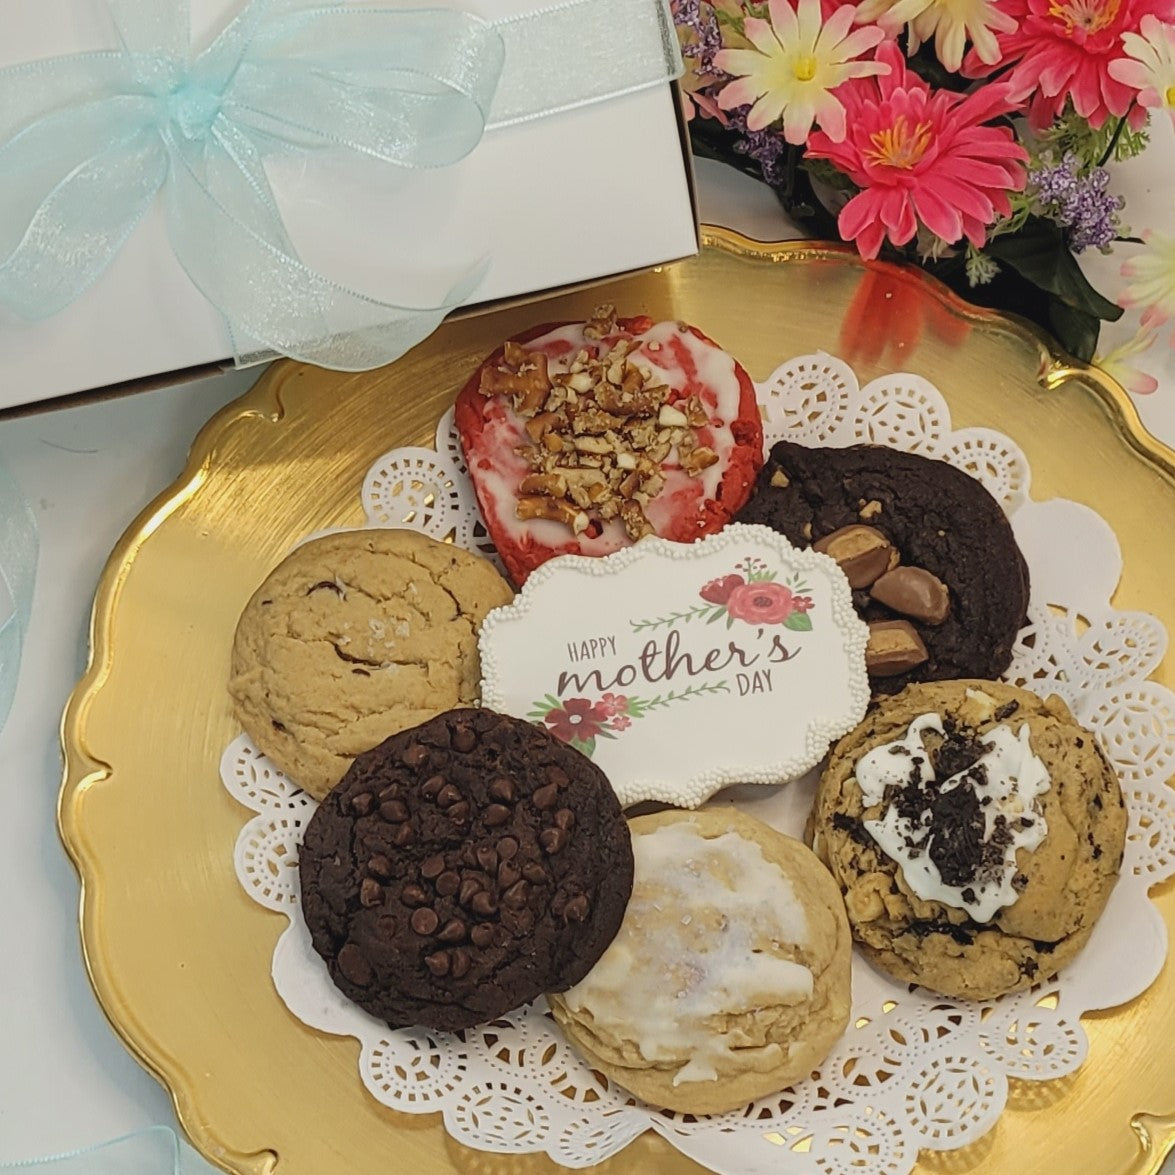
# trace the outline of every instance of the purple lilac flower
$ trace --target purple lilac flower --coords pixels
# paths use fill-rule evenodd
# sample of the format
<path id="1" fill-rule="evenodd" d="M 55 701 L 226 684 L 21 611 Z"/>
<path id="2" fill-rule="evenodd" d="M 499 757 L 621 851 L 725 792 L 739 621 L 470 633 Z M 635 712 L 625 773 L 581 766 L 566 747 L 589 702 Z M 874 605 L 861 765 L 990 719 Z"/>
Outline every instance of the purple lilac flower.
<path id="1" fill-rule="evenodd" d="M 674 24 L 693 30 L 697 41 L 682 47 L 683 56 L 696 59 L 699 73 L 713 73 L 713 57 L 722 47 L 720 28 L 711 5 L 703 0 L 670 0 Z"/>
<path id="2" fill-rule="evenodd" d="M 1074 153 L 1068 152 L 1058 164 L 1045 164 L 1028 172 L 1028 190 L 1043 214 L 1069 230 L 1069 244 L 1074 253 L 1079 253 L 1090 247 L 1106 250 L 1117 236 L 1120 226 L 1118 214 L 1124 206 L 1125 200 L 1106 191 L 1111 177 L 1104 167 L 1095 167 L 1080 175 L 1080 161 Z"/>
<path id="3" fill-rule="evenodd" d="M 739 134 L 733 145 L 734 152 L 746 155 L 757 162 L 763 174 L 764 179 L 771 187 L 782 187 L 786 181 L 786 162 L 784 158 L 787 146 L 783 136 L 776 131 L 768 129 L 752 132 L 746 128 L 746 111 L 730 113 L 731 128 Z"/>

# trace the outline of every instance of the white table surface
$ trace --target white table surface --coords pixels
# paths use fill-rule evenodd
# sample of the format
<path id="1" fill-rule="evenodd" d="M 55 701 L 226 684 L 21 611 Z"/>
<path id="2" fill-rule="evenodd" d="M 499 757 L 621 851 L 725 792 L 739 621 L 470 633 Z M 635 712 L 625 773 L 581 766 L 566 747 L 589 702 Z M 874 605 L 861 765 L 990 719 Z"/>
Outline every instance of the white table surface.
<path id="1" fill-rule="evenodd" d="M 195 433 L 214 412 L 250 387 L 261 371 L 251 370 L 85 406 L 69 407 L 0 422 L 0 458 L 25 493 L 38 519 L 41 547 L 34 607 L 14 707 L 0 738 L 0 1064 L 0 1163 L 82 1147 L 157 1123 L 175 1123 L 168 1095 L 131 1057 L 104 1019 L 89 985 L 81 958 L 77 923 L 78 881 L 56 835 L 55 809 L 61 773 L 58 727 L 66 699 L 85 666 L 89 608 L 96 583 L 113 544 L 142 508 L 178 476 Z M 795 236 L 766 188 L 719 165 L 698 161 L 701 219 L 730 225 L 762 240 Z M 1138 400 L 1145 422 L 1169 443 L 1175 443 L 1175 377 L 1164 376 L 1158 393 Z M 1139 189 L 1159 193 L 1160 185 L 1143 175 Z"/>

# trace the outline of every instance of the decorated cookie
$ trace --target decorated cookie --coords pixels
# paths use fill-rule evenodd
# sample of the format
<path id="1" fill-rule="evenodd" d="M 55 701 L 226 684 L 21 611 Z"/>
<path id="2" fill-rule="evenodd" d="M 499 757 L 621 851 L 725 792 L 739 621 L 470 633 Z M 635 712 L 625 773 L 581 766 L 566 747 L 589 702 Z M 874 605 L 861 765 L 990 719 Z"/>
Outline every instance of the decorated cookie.
<path id="1" fill-rule="evenodd" d="M 631 821 L 635 867 L 633 893 L 616 939 L 584 980 L 549 1001 L 557 1023 L 589 1064 L 647 1102 L 691 1114 L 722 1112 L 792 1085 L 819 1065 L 845 1029 L 850 1011 L 850 934 L 840 895 L 828 872 L 803 844 L 732 808 L 693 812 L 667 811 Z"/>
<path id="2" fill-rule="evenodd" d="M 485 524 L 515 584 L 556 554 L 604 555 L 651 534 L 686 543 L 719 530 L 745 502 L 762 459 L 762 430 L 753 382 L 737 362 L 692 326 L 643 318 L 616 319 L 608 306 L 587 322 L 539 327 L 511 341 L 488 358 L 458 396 L 455 423 Z"/>
<path id="3" fill-rule="evenodd" d="M 416 1024 L 449 1032 L 487 1022 L 547 991 L 558 991 L 581 980 L 615 936 L 631 889 L 633 861 L 629 835 L 616 798 L 603 775 L 591 762 L 533 725 L 482 709 L 454 710 L 393 737 L 359 757 L 311 818 L 299 856 L 303 910 L 314 944 L 337 986 L 361 1007 L 396 1028 Z"/>
<path id="4" fill-rule="evenodd" d="M 987 999 L 1047 979 L 1071 961 L 1085 943 L 1114 886 L 1124 850 L 1126 815 L 1118 781 L 1092 734 L 1078 726 L 1059 697 L 1042 698 L 999 682 L 959 681 L 915 685 L 879 703 L 860 726 L 837 745 L 820 783 L 812 820 L 813 843 L 843 891 L 854 935 L 868 958 L 897 978 L 952 996 Z"/>
<path id="5" fill-rule="evenodd" d="M 477 630 L 487 611 L 512 599 L 511 589 L 488 561 L 407 529 L 366 529 L 331 534 L 302 544 L 274 569 L 249 601 L 239 621 L 234 640 L 229 688 L 239 722 L 261 751 L 306 791 L 320 799 L 341 777 L 354 757 L 396 732 L 419 723 L 441 711 L 478 700 Z"/>
<path id="6" fill-rule="evenodd" d="M 979 481 L 945 462 L 881 446 L 859 445 L 846 448 L 809 448 L 789 442 L 775 444 L 739 521 L 769 525 L 798 545 L 811 545 L 835 558 L 847 574 L 859 612 L 871 627 L 867 662 L 875 694 L 895 693 L 909 682 L 959 678 L 997 678 L 1010 664 L 1014 640 L 1025 619 L 1029 595 L 1028 571 L 1004 512 Z"/>
<path id="7" fill-rule="evenodd" d="M 861 720 L 870 695 L 863 662 L 867 630 L 854 612 L 846 579 L 832 559 L 812 551 L 799 551 L 767 527 L 732 526 L 691 546 L 652 538 L 604 558 L 561 557 L 535 571 L 513 605 L 496 610 L 485 620 L 480 639 L 485 705 L 534 721 L 601 765 L 624 805 L 647 799 L 693 808 L 727 783 L 774 783 L 798 777 L 822 758 L 833 741 Z"/>

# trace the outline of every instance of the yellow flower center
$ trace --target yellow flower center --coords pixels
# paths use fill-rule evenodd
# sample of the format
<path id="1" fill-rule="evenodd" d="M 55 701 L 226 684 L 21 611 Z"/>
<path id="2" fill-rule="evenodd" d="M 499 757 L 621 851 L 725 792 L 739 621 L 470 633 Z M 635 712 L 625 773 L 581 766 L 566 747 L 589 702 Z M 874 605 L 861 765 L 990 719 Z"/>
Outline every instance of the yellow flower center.
<path id="1" fill-rule="evenodd" d="M 1164 92 L 1164 103 L 1166 106 L 1175 107 L 1175 85 L 1168 86 Z"/>
<path id="2" fill-rule="evenodd" d="M 911 128 L 904 116 L 899 116 L 891 127 L 874 133 L 870 138 L 874 149 L 866 154 L 871 163 L 902 169 L 910 169 L 920 161 L 931 143 L 931 122 L 923 122 Z"/>
<path id="3" fill-rule="evenodd" d="M 1065 26 L 1065 31 L 1071 35 L 1078 28 L 1087 34 L 1094 34 L 1110 26 L 1117 18 L 1121 5 L 1121 0 L 1052 0 L 1049 9 L 1050 16 L 1059 21 Z"/>
<path id="4" fill-rule="evenodd" d="M 817 62 L 814 56 L 808 54 L 800 57 L 796 60 L 794 67 L 794 76 L 798 81 L 805 82 L 812 80 L 815 75 L 817 67 Z"/>

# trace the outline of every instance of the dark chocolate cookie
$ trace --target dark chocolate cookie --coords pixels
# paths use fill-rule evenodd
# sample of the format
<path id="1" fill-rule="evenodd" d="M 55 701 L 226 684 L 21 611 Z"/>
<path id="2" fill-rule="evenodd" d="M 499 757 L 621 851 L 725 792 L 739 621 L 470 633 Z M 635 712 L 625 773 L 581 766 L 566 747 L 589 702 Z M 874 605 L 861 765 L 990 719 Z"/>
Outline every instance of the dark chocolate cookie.
<path id="1" fill-rule="evenodd" d="M 309 821 L 300 854 L 302 908 L 314 942 L 337 986 L 357 1004 L 395 1028 L 417 1024 L 450 1032 L 491 1020 L 548 991 L 564 990 L 584 977 L 614 937 L 631 893 L 633 874 L 632 842 L 617 799 L 604 774 L 585 757 L 531 723 L 482 709 L 449 711 L 360 755 Z"/>
<path id="2" fill-rule="evenodd" d="M 1029 593 L 1028 570 L 1004 511 L 978 480 L 948 463 L 882 446 L 860 445 L 844 448 L 812 448 L 781 441 L 773 447 L 750 500 L 736 521 L 769 525 L 797 546 L 812 546 L 833 556 L 847 573 L 858 612 L 871 626 L 866 661 L 875 695 L 895 693 L 911 682 L 964 678 L 996 679 L 1009 665 L 1016 634 L 1025 622 Z"/>

